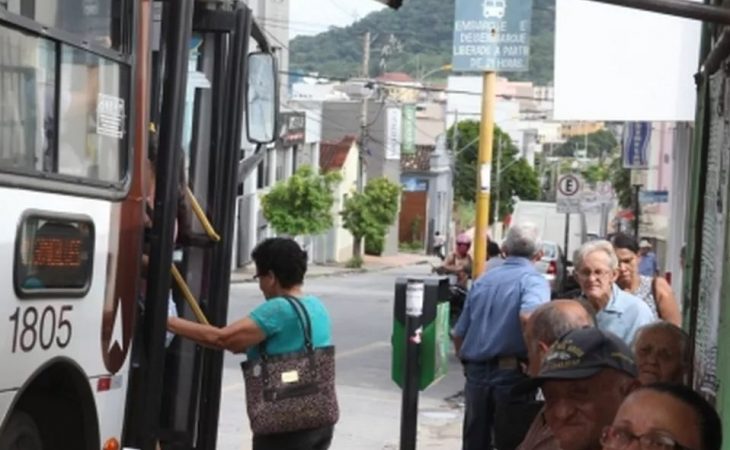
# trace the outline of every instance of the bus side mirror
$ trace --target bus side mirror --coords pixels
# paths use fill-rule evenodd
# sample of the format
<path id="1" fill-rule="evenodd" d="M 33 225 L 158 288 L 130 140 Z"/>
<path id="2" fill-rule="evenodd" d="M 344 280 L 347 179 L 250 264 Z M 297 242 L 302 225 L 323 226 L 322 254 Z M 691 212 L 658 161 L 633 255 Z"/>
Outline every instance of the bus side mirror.
<path id="1" fill-rule="evenodd" d="M 260 144 L 267 144 L 273 142 L 276 138 L 278 111 L 279 104 L 277 63 L 273 55 L 265 52 L 258 52 L 247 55 L 247 101 L 246 120 L 248 141 Z"/>

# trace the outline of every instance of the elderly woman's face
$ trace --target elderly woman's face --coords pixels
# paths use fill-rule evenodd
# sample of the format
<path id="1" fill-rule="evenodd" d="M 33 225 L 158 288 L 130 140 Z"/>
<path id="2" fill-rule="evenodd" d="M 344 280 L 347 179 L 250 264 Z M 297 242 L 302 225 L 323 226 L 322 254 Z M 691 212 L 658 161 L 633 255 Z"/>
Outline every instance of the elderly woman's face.
<path id="1" fill-rule="evenodd" d="M 639 371 L 639 380 L 644 385 L 657 382 L 684 383 L 684 367 L 682 359 L 682 353 L 681 342 L 676 334 L 664 329 L 650 329 L 641 331 L 634 346 L 636 360 Z"/>
<path id="2" fill-rule="evenodd" d="M 610 296 L 613 283 L 616 277 L 616 271 L 611 268 L 610 259 L 608 255 L 602 251 L 595 251 L 586 255 L 577 269 L 577 280 L 583 293 L 589 300 L 598 299 L 603 300 Z"/>
<path id="3" fill-rule="evenodd" d="M 620 450 L 639 447 L 637 439 L 641 438 L 649 443 L 648 448 L 676 448 L 680 446 L 687 449 L 698 450 L 702 448 L 702 441 L 700 429 L 700 421 L 693 409 L 684 403 L 667 394 L 648 390 L 640 390 L 628 396 L 617 412 L 612 425 L 604 430 L 601 441 L 604 450 Z"/>

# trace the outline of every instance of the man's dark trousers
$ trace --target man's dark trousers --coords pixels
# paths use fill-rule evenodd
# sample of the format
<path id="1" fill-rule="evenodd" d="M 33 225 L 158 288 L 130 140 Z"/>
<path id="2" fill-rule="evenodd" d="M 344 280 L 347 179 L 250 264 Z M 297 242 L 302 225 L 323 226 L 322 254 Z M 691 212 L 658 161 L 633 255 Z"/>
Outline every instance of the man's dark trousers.
<path id="1" fill-rule="evenodd" d="M 494 427 L 496 410 L 495 405 L 524 400 L 526 403 L 528 398 L 518 399 L 509 394 L 514 385 L 527 378 L 518 368 L 500 368 L 497 361 L 480 363 L 468 362 L 463 363 L 466 379 L 465 392 L 465 413 L 463 431 L 463 450 L 487 450 L 492 449 L 492 432 Z"/>

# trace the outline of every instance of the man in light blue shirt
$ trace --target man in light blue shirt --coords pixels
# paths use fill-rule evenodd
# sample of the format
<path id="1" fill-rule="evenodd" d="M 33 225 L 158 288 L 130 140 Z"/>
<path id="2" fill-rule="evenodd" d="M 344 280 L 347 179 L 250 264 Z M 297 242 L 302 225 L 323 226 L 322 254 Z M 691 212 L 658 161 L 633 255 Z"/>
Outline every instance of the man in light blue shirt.
<path id="1" fill-rule="evenodd" d="M 462 450 L 479 450 L 492 448 L 491 436 L 498 402 L 528 400 L 527 396 L 518 399 L 510 396 L 511 387 L 526 378 L 521 369 L 521 364 L 527 360 L 527 351 L 523 336 L 522 326 L 531 312 L 550 300 L 550 289 L 546 279 L 533 267 L 534 260 L 540 257 L 539 231 L 532 224 L 521 224 L 513 227 L 508 231 L 503 248 L 507 256 L 503 264 L 491 269 L 476 281 L 468 294 L 463 311 L 452 332 L 457 354 L 463 363 L 466 378 L 465 391 L 465 408 Z"/>
<path id="2" fill-rule="evenodd" d="M 597 327 L 611 332 L 620 337 L 627 345 L 631 345 L 638 329 L 643 326 L 656 320 L 649 306 L 642 299 L 620 289 L 615 283 L 618 272 L 618 261 L 611 242 L 600 240 L 585 243 L 578 252 L 576 260 L 576 277 L 583 295 L 597 311 L 596 317 Z"/>
<path id="3" fill-rule="evenodd" d="M 638 270 L 639 270 L 640 275 L 652 277 L 659 275 L 659 269 L 656 255 L 652 250 L 652 245 L 648 240 L 642 239 L 639 244 L 640 250 L 640 257 Z"/>

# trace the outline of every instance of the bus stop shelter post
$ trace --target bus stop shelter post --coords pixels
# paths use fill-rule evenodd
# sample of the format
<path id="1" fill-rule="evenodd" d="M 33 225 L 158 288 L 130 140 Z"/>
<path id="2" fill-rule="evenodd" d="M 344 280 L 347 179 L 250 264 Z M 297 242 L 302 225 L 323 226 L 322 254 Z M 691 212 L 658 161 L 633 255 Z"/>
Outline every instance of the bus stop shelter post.
<path id="1" fill-rule="evenodd" d="M 402 395 L 401 420 L 400 450 L 416 450 L 419 390 L 420 370 L 419 364 L 421 341 L 421 317 L 423 313 L 424 295 L 424 281 L 415 279 L 409 279 L 406 288 L 405 343 L 404 380 Z"/>

